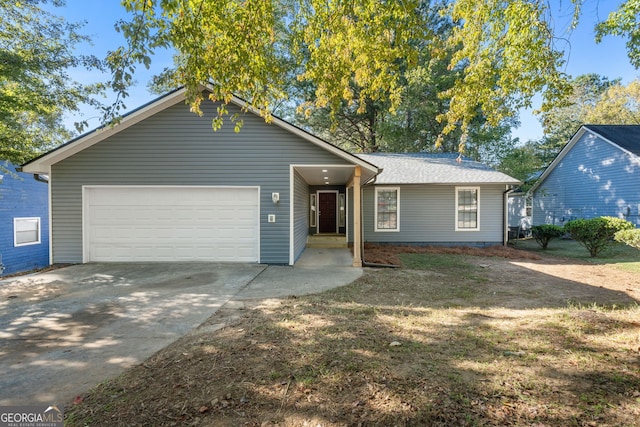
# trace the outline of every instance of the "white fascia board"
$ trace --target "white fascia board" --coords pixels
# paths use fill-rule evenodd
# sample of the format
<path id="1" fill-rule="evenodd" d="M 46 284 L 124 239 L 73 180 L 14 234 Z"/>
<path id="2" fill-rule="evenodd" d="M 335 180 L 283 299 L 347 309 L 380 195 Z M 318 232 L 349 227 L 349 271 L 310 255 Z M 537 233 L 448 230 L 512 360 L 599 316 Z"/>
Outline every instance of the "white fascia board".
<path id="1" fill-rule="evenodd" d="M 81 151 L 94 145 L 103 140 L 128 128 L 157 113 L 185 100 L 185 89 L 180 89 L 153 102 L 121 118 L 120 122 L 112 126 L 107 125 L 97 129 L 80 137 L 76 140 L 66 144 L 26 164 L 22 168 L 23 171 L 29 173 L 48 173 L 50 166 L 63 160 Z"/>
<path id="2" fill-rule="evenodd" d="M 186 89 L 182 88 L 159 99 L 123 117 L 119 123 L 113 126 L 99 128 L 85 135 L 74 141 L 60 147 L 24 165 L 22 171 L 29 173 L 47 173 L 50 166 L 71 156 L 133 125 L 149 117 L 186 99 Z M 348 161 L 364 168 L 374 175 L 378 174 L 378 168 L 361 159 L 334 146 L 300 129 L 277 117 L 273 117 L 272 123 Z M 231 102 L 239 107 L 261 117 L 260 110 L 254 107 L 247 102 L 233 95 Z M 201 85 L 202 90 L 214 91 L 210 85 Z"/>
<path id="3" fill-rule="evenodd" d="M 616 143 L 606 138 L 600 134 L 596 132 L 589 129 L 586 130 L 588 130 L 593 134 L 612 146 L 633 158 L 640 159 L 640 157 L 632 152 L 622 147 Z"/>

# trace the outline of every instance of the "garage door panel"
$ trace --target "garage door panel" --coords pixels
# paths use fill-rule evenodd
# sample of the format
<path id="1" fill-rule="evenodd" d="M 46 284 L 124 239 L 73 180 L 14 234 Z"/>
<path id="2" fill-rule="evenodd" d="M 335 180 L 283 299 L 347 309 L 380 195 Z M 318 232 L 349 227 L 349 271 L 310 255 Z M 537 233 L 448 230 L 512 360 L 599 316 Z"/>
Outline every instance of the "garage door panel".
<path id="1" fill-rule="evenodd" d="M 199 187 L 86 187 L 85 192 L 85 260 L 90 261 L 228 261 L 259 262 L 259 192 L 258 188 Z"/>

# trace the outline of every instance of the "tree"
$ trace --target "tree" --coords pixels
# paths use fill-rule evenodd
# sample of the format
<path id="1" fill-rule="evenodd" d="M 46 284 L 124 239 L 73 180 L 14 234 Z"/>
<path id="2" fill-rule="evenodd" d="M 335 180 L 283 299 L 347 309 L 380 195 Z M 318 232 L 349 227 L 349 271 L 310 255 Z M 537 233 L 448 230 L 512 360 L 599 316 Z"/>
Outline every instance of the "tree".
<path id="1" fill-rule="evenodd" d="M 70 132 L 63 126 L 63 117 L 66 112 L 79 110 L 82 104 L 99 105 L 92 95 L 100 91 L 100 85 L 87 86 L 74 81 L 69 77 L 69 69 L 76 67 L 100 68 L 100 61 L 93 56 L 77 55 L 73 53 L 76 46 L 89 40 L 79 33 L 80 24 L 72 24 L 42 9 L 39 5 L 47 1 L 31 0 L 20 2 L 0 0 L 0 43 L 3 47 L 0 51 L 0 158 L 19 164 L 48 148 L 55 146 L 68 139 Z M 52 1 L 54 6 L 63 6 L 63 1 Z"/>
<path id="2" fill-rule="evenodd" d="M 541 121 L 544 133 L 544 137 L 539 146 L 544 164 L 550 162 L 560 150 L 569 140 L 582 124 L 589 123 L 601 123 L 597 120 L 593 121 L 587 120 L 588 114 L 594 108 L 608 88 L 619 83 L 620 79 L 610 80 L 606 77 L 595 74 L 588 74 L 578 76 L 570 81 L 570 91 L 568 96 L 558 102 L 552 107 L 541 113 Z"/>
<path id="3" fill-rule="evenodd" d="M 640 80 L 634 80 L 626 86 L 620 84 L 619 82 L 608 87 L 601 95 L 595 105 L 587 110 L 584 119 L 584 123 L 603 124 L 640 124 Z"/>
<path id="4" fill-rule="evenodd" d="M 635 80 L 625 86 L 620 83 L 620 79 L 609 80 L 605 77 L 593 74 L 579 76 L 571 81 L 572 91 L 568 98 L 542 114 L 542 121 L 544 132 L 544 136 L 538 147 L 540 156 L 544 164 L 548 164 L 552 160 L 578 129 L 582 124 L 640 124 L 640 80 Z"/>
<path id="5" fill-rule="evenodd" d="M 587 249 L 590 253 L 591 257 L 596 257 L 603 250 L 613 244 L 616 233 L 626 230 L 630 230 L 635 228 L 634 224 L 626 220 L 614 217 L 603 216 L 589 219 L 577 219 L 567 222 L 564 226 L 564 230 L 575 240 Z"/>
<path id="6" fill-rule="evenodd" d="M 622 36 L 627 38 L 627 49 L 631 64 L 636 68 L 640 68 L 640 0 L 627 0 L 621 4 L 618 10 L 612 12 L 605 21 L 597 25 L 596 30 L 596 41 L 600 42 L 605 35 L 613 35 Z"/>
<path id="7" fill-rule="evenodd" d="M 274 103 L 286 96 L 281 89 L 290 72 L 287 64 L 296 63 L 296 79 L 314 84 L 314 99 L 306 106 L 318 108 L 328 107 L 332 119 L 346 104 L 360 114 L 364 114 L 372 103 L 382 102 L 389 113 L 397 112 L 403 100 L 403 77 L 417 66 L 420 50 L 416 40 L 430 41 L 431 57 L 445 56 L 453 50 L 447 67 L 459 73 L 452 86 L 442 90 L 439 95 L 448 100 L 447 110 L 436 117 L 445 125 L 437 138 L 440 144 L 451 132 L 460 131 L 459 141 L 464 144 L 476 117 L 481 116 L 492 126 L 498 126 L 503 120 L 515 117 L 520 108 L 530 106 L 534 95 L 542 91 L 544 100 L 542 111 L 548 110 L 552 100 L 566 95 L 569 87 L 562 71 L 562 54 L 554 45 L 553 20 L 545 0 L 455 0 L 442 2 L 440 12 L 447 15 L 455 25 L 441 40 L 432 32 L 422 10 L 431 4 L 428 0 L 410 0 L 394 1 L 363 0 L 327 2 L 320 0 L 220 0 L 213 2 L 198 0 L 123 0 L 124 7 L 135 15 L 129 23 L 121 23 L 119 27 L 129 41 L 128 46 L 113 52 L 108 59 L 114 75 L 113 86 L 124 96 L 137 64 L 148 64 L 154 47 L 171 47 L 177 50 L 176 71 L 169 74 L 175 83 L 186 86 L 189 101 L 195 112 L 201 113 L 199 106 L 203 98 L 198 86 L 204 82 L 213 82 L 215 92 L 209 97 L 215 101 L 229 102 L 232 94 L 240 95 L 257 107 L 268 121 Z M 227 112 L 223 105 L 214 119 L 214 127 L 220 126 Z M 602 34 L 615 33 L 617 26 L 606 26 L 601 28 Z M 632 58 L 638 40 L 632 37 L 629 52 Z M 638 0 L 625 0 L 620 9 L 636 4 Z M 577 19 L 581 0 L 573 0 Z M 614 15 L 612 23 L 620 22 Z M 624 28 L 624 34 L 634 33 Z"/>
<path id="8" fill-rule="evenodd" d="M 557 225 L 549 224 L 543 224 L 531 227 L 532 235 L 537 243 L 540 245 L 543 250 L 547 249 L 549 243 L 552 239 L 562 237 L 564 233 L 563 227 Z"/>
<path id="9" fill-rule="evenodd" d="M 640 229 L 634 228 L 635 229 L 622 230 L 615 233 L 614 239 L 619 242 L 624 243 L 629 246 L 633 247 L 640 250 Z"/>
<path id="10" fill-rule="evenodd" d="M 508 153 L 503 156 L 498 164 L 497 169 L 506 174 L 516 178 L 524 182 L 522 189 L 526 190 L 531 184 L 527 183 L 532 175 L 545 166 L 539 150 L 539 143 L 536 141 L 529 141 L 521 146 L 511 148 Z"/>

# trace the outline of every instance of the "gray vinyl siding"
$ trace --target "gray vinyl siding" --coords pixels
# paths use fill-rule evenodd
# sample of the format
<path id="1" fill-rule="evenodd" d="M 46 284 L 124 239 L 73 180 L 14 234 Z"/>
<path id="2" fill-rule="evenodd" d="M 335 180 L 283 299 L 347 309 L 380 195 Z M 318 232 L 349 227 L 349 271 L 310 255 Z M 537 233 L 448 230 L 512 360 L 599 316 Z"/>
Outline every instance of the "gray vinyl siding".
<path id="1" fill-rule="evenodd" d="M 504 233 L 503 223 L 504 211 L 503 193 L 505 189 L 505 185 L 480 185 L 480 231 L 455 231 L 455 186 L 447 185 L 400 185 L 400 230 L 396 232 L 392 231 L 376 232 L 374 221 L 375 215 L 374 186 L 365 187 L 363 201 L 363 213 L 364 241 L 373 243 L 450 244 L 483 245 L 502 244 Z M 352 242 L 352 234 L 350 230 L 349 237 Z M 464 187 L 471 187 L 475 185 L 469 184 Z M 378 186 L 381 188 L 394 186 Z"/>
<path id="2" fill-rule="evenodd" d="M 244 125 L 239 133 L 235 133 L 233 123 L 227 123 L 217 132 L 212 131 L 211 122 L 216 106 L 208 102 L 202 104 L 204 116 L 200 117 L 190 112 L 188 106 L 181 103 L 168 108 L 143 121 L 52 166 L 52 198 L 53 258 L 55 263 L 76 263 L 82 261 L 82 185 L 147 185 L 260 186 L 260 263 L 288 264 L 290 241 L 290 164 L 346 164 L 347 161 L 277 126 L 265 124 L 264 120 L 250 113 L 242 114 Z M 272 201 L 272 192 L 280 192 L 280 202 L 276 205 Z M 267 223 L 268 214 L 276 214 L 276 223 Z M 231 115 L 240 110 L 231 104 L 228 108 Z"/>
<path id="3" fill-rule="evenodd" d="M 294 261 L 297 260 L 304 250 L 306 246 L 309 227 L 309 186 L 300 174 L 296 172 L 294 174 Z"/>
<path id="4" fill-rule="evenodd" d="M 640 158 L 623 151 L 590 132 L 586 132 L 566 154 L 534 192 L 533 213 L 533 224 L 550 224 L 563 225 L 569 220 L 579 218 L 590 218 L 602 216 L 611 216 L 628 219 L 640 227 L 640 187 L 637 182 L 640 175 Z"/>

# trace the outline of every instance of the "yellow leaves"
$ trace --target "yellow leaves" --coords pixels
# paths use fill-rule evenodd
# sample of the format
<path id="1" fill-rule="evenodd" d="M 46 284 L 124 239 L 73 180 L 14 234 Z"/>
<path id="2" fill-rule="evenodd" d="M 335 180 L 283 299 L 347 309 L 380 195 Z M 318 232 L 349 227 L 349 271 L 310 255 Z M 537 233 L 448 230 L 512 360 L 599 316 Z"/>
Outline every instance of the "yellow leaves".
<path id="1" fill-rule="evenodd" d="M 335 110 L 345 101 L 350 105 L 357 105 L 359 112 L 365 112 L 367 100 L 389 100 L 395 109 L 401 99 L 398 93 L 403 84 L 400 80 L 402 65 L 417 58 L 417 50 L 409 42 L 422 17 L 417 11 L 418 3 L 414 1 L 402 2 L 381 2 L 373 0 L 361 0 L 350 2 L 328 4 L 318 0 L 310 0 L 308 9 L 303 10 L 302 19 L 306 24 L 298 36 L 309 49 L 309 58 L 299 79 L 313 82 L 317 85 L 315 106 L 320 107 L 329 106 Z"/>
<path id="2" fill-rule="evenodd" d="M 449 66 L 449 70 L 462 69 L 462 78 L 444 95 L 451 100 L 449 110 L 438 118 L 447 122 L 444 133 L 449 133 L 459 126 L 465 135 L 469 124 L 480 112 L 491 125 L 496 125 L 502 120 L 516 114 L 519 109 L 529 105 L 534 94 L 547 89 L 561 87 L 563 78 L 559 68 L 562 63 L 560 54 L 554 50 L 552 43 L 552 31 L 545 19 L 546 3 L 533 0 L 457 0 L 450 5 L 451 16 L 462 24 L 455 28 L 448 40 L 450 48 L 458 47 Z"/>

